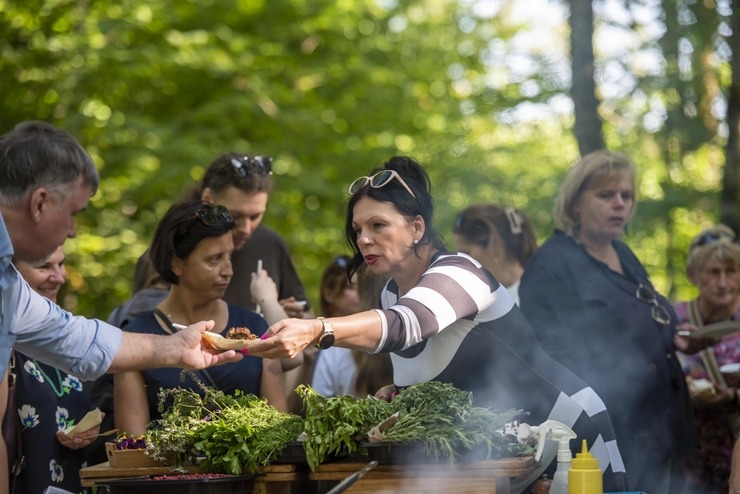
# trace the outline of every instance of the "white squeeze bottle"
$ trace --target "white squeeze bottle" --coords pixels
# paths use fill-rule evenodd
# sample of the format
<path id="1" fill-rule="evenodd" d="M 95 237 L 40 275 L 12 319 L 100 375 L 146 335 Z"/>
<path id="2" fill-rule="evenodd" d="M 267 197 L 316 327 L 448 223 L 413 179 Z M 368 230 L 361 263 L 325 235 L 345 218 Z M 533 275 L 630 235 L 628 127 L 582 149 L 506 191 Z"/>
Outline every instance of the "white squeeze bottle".
<path id="1" fill-rule="evenodd" d="M 571 467 L 572 455 L 570 448 L 570 440 L 577 437 L 573 430 L 564 424 L 560 422 L 552 420 L 547 420 L 538 426 L 539 432 L 539 438 L 536 458 L 538 461 L 545 438 L 558 441 L 557 464 L 557 468 L 550 486 L 549 494 L 568 494 L 569 490 L 568 479 L 569 471 Z"/>

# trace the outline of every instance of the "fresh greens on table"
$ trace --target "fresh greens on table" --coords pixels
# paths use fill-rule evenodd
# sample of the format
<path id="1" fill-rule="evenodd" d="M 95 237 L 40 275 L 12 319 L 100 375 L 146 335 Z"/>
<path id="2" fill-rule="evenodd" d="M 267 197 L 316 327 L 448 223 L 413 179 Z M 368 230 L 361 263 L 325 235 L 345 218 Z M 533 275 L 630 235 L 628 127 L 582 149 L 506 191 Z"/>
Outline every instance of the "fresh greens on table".
<path id="1" fill-rule="evenodd" d="M 423 443 L 427 454 L 436 458 L 446 458 L 452 463 L 462 452 L 476 448 L 485 448 L 488 458 L 524 456 L 533 454 L 532 448 L 502 434 L 504 424 L 511 422 L 521 414 L 521 410 L 498 411 L 474 406 L 471 393 L 460 390 L 449 384 L 437 382 L 427 382 L 404 388 L 391 403 L 371 398 L 357 400 L 348 396 L 325 398 L 306 386 L 299 387 L 297 391 L 303 399 L 306 414 L 305 429 L 307 436 L 304 446 L 309 466 L 313 469 L 329 455 L 338 454 L 345 448 L 349 453 L 355 452 L 370 430 L 393 415 L 398 413 L 396 421 L 386 422 L 386 427 L 380 432 L 381 440 L 391 443 Z"/>
<path id="2" fill-rule="evenodd" d="M 298 416 L 281 412 L 268 404 L 265 399 L 248 394 L 235 393 L 229 396 L 218 390 L 204 387 L 205 397 L 191 390 L 179 388 L 161 390 L 159 394 L 160 403 L 172 401 L 172 405 L 164 412 L 161 419 L 153 422 L 150 434 L 154 446 L 153 457 L 166 459 L 175 466 L 185 466 L 194 463 L 193 453 L 201 455 L 200 466 L 210 472 L 228 473 L 238 475 L 245 471 L 257 472 L 260 466 L 267 465 L 277 457 L 288 442 L 295 441 L 303 429 L 303 420 Z"/>
<path id="3" fill-rule="evenodd" d="M 533 449 L 501 434 L 505 424 L 513 421 L 523 412 L 513 409 L 504 412 L 473 406 L 472 393 L 460 390 L 449 384 L 437 382 L 429 382 L 412 386 L 402 391 L 392 402 L 394 413 L 398 412 L 398 420 L 382 432 L 383 440 L 393 443 L 406 443 L 423 442 L 427 454 L 436 458 L 447 458 L 452 462 L 462 451 L 477 448 L 486 448 L 488 458 L 524 456 L 534 454 Z"/>
<path id="4" fill-rule="evenodd" d="M 323 397 L 307 386 L 299 386 L 296 390 L 303 400 L 306 418 L 278 411 L 263 399 L 249 394 L 237 393 L 230 395 L 203 385 L 203 394 L 183 388 L 160 390 L 159 405 L 164 411 L 161 419 L 153 422 L 148 433 L 153 447 L 152 455 L 176 467 L 192 465 L 197 454 L 200 458 L 200 466 L 207 472 L 237 474 L 259 471 L 260 467 L 275 461 L 287 444 L 304 435 L 303 447 L 311 470 L 332 455 L 356 453 L 371 433 L 372 440 L 385 443 L 423 444 L 426 454 L 438 458 L 446 458 L 451 462 L 467 451 L 474 449 L 484 451 L 487 459 L 533 455 L 532 448 L 502 434 L 504 425 L 513 421 L 522 413 L 518 410 L 498 411 L 474 406 L 471 394 L 444 383 L 428 382 L 404 388 L 391 403 L 372 398 L 356 399 L 350 396 Z"/>
<path id="5" fill-rule="evenodd" d="M 304 429 L 307 437 L 304 443 L 304 448 L 308 465 L 313 470 L 330 455 L 338 455 L 344 452 L 351 453 L 356 452 L 360 443 L 370 428 L 386 418 L 393 413 L 391 403 L 380 400 L 370 399 L 357 399 L 348 395 L 327 398 L 317 393 L 310 387 L 302 385 L 295 390 L 303 400 L 305 414 Z"/>

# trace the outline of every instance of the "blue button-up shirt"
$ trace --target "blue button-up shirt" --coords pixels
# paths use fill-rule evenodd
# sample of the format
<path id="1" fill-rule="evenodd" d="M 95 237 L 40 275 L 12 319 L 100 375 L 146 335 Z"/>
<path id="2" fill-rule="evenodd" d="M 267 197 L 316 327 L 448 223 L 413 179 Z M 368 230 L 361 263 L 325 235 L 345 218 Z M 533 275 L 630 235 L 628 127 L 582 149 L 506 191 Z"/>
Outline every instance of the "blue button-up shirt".
<path id="1" fill-rule="evenodd" d="M 1 376 L 5 374 L 12 347 L 24 354 L 86 380 L 94 379 L 107 372 L 123 338 L 121 330 L 104 322 L 73 315 L 32 290 L 12 264 L 13 247 L 1 213 L 0 216 L 0 364 Z"/>

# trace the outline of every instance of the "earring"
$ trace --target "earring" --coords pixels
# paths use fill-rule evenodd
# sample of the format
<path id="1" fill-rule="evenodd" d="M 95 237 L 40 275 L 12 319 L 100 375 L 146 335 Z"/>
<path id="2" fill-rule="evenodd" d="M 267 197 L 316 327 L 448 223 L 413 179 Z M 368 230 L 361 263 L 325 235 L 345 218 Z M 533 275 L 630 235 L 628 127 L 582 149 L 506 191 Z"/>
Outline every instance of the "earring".
<path id="1" fill-rule="evenodd" d="M 418 239 L 414 239 L 413 243 L 416 245 L 420 242 L 419 241 Z"/>

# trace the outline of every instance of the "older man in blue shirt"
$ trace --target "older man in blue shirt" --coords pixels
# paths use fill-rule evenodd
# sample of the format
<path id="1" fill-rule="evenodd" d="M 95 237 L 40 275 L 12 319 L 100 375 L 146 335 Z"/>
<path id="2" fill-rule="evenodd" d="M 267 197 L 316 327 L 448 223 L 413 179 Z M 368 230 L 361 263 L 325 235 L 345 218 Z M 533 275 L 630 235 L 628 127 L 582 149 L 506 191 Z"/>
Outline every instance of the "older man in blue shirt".
<path id="1" fill-rule="evenodd" d="M 4 376 L 12 347 L 31 357 L 87 380 L 96 378 L 105 373 L 156 367 L 177 367 L 197 369 L 241 359 L 242 355 L 231 351 L 218 353 L 202 345 L 201 333 L 213 327 L 213 322 L 200 322 L 170 336 L 161 336 L 126 333 L 104 322 L 72 315 L 30 289 L 12 264 L 13 258 L 30 262 L 46 259 L 66 238 L 76 236 L 74 217 L 85 209 L 99 182 L 99 175 L 90 156 L 71 135 L 47 123 L 30 121 L 19 124 L 14 130 L 0 137 L 0 369 Z M 0 437 L 0 492 L 7 492 L 7 479 L 4 442 Z"/>

